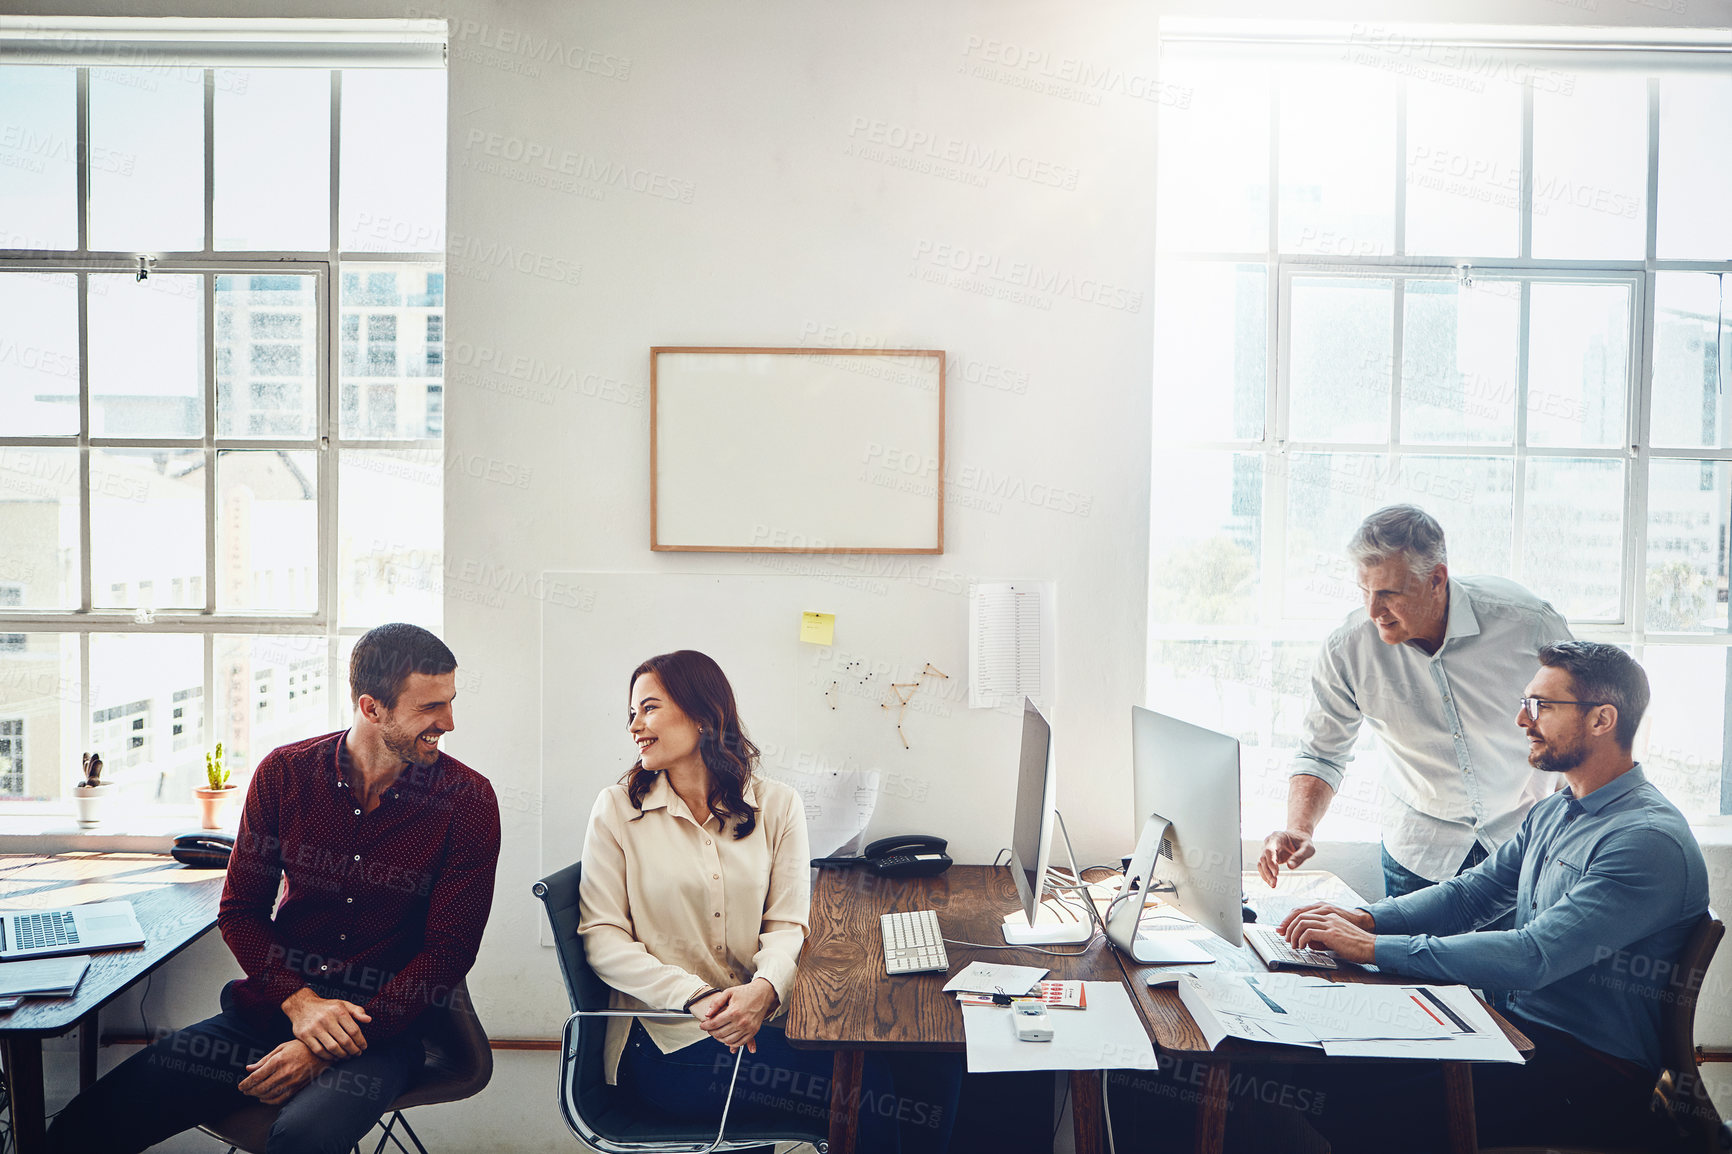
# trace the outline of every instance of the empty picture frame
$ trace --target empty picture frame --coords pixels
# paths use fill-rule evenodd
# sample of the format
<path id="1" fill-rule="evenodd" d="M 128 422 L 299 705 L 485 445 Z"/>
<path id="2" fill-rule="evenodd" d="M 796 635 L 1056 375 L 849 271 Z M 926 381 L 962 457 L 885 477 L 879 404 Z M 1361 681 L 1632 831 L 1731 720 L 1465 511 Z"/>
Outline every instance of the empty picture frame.
<path id="1" fill-rule="evenodd" d="M 653 347 L 651 379 L 651 545 L 657 551 L 938 554 L 943 552 L 945 357 L 943 351 L 791 348 Z"/>

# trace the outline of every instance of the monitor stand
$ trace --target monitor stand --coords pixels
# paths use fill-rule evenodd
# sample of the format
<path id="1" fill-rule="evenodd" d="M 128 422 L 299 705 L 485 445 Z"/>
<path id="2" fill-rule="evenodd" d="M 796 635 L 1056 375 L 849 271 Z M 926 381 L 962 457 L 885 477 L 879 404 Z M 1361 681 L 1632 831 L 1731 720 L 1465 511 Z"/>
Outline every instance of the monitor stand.
<path id="1" fill-rule="evenodd" d="M 1031 924 L 1004 923 L 1001 928 L 1005 944 L 1019 946 L 1073 945 L 1085 944 L 1093 938 L 1095 926 L 1092 902 L 1085 891 L 1082 899 L 1076 903 L 1080 908 L 1072 911 L 1081 914 L 1081 920 L 1074 922 L 1038 922 Z M 1063 838 L 1072 876 L 1082 885 L 1080 872 L 1061 813 L 1055 809 L 1054 814 Z M 1044 875 L 1041 879 L 1041 892 L 1036 903 L 1037 912 L 1045 904 L 1047 885 Z"/>
<path id="2" fill-rule="evenodd" d="M 1161 931 L 1148 935 L 1138 934 L 1144 911 L 1144 897 L 1154 886 L 1156 867 L 1162 846 L 1172 834 L 1172 823 L 1159 814 L 1152 814 L 1147 820 L 1123 879 L 1123 885 L 1130 895 L 1117 903 L 1107 922 L 1107 936 L 1114 946 L 1140 964 L 1208 964 L 1216 959 L 1193 939 L 1182 936 L 1182 931 Z"/>

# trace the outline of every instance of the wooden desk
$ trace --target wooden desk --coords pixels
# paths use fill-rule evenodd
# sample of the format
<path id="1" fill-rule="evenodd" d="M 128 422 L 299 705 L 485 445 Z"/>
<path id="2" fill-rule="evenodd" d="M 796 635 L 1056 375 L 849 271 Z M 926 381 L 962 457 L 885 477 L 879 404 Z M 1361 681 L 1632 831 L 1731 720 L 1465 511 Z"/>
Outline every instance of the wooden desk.
<path id="1" fill-rule="evenodd" d="M 130 900 L 148 939 L 144 947 L 92 953 L 92 962 L 74 997 L 58 999 L 31 998 L 0 1019 L 0 1046 L 11 1105 L 15 1151 L 30 1154 L 45 1149 L 45 1101 L 42 1064 L 42 1040 L 80 1027 L 80 1090 L 95 1080 L 98 1015 L 100 1009 L 141 978 L 148 975 L 214 926 L 224 878 L 223 870 L 191 870 L 162 855 L 131 853 L 75 853 L 51 856 L 0 856 L 0 906 L 9 910 L 58 907 L 121 899 Z"/>
<path id="2" fill-rule="evenodd" d="M 1151 990 L 1143 980 L 1150 971 L 1171 968 L 1141 965 L 1119 954 L 1135 1002 L 1158 1049 L 1165 1054 L 1197 1063 L 1205 1071 L 1194 1141 L 1194 1154 L 1217 1154 L 1223 1147 L 1230 1071 L 1234 1062 L 1316 1063 L 1332 1060 L 1309 1048 L 1225 1039 L 1219 1048 L 1212 1051 L 1174 989 Z M 1363 900 L 1336 877 L 1323 871 L 1298 871 L 1282 875 L 1280 887 L 1272 892 L 1252 871 L 1245 874 L 1244 891 L 1259 914 L 1260 924 L 1275 926 L 1293 906 L 1313 901 L 1326 901 L 1345 906 L 1358 906 Z M 1470 1062 L 1442 1062 L 1452 1154 L 1476 1154 L 1477 1146 Z M 1247 945 L 1235 950 L 1213 937 L 1201 942 L 1217 959 L 1214 966 L 1261 973 L 1266 968 Z M 1336 973 L 1344 981 L 1395 982 L 1414 980 L 1344 968 Z M 1526 1055 L 1533 1050 L 1533 1043 L 1495 1012 L 1491 1014 L 1515 1046 Z"/>
<path id="3" fill-rule="evenodd" d="M 945 937 L 982 943 L 1002 944 L 1002 916 L 1021 905 L 1008 868 L 960 865 L 933 879 L 888 880 L 864 870 L 821 869 L 811 901 L 811 926 L 790 1000 L 785 1034 L 792 1046 L 836 1050 L 830 1110 L 830 1154 L 855 1154 L 865 1050 L 924 1049 L 965 1052 L 962 1015 L 954 997 L 940 988 L 977 956 L 1002 964 L 1032 965 L 1050 969 L 1052 979 L 1122 981 L 1123 973 L 1103 937 L 1075 957 L 1056 957 L 1029 950 L 978 950 L 947 944 L 950 972 L 889 976 L 885 969 L 878 918 L 888 912 L 935 909 Z M 1078 1154 L 1097 1154 L 1103 1148 L 1101 1080 L 1098 1070 L 1071 1073 L 1075 1146 Z"/>

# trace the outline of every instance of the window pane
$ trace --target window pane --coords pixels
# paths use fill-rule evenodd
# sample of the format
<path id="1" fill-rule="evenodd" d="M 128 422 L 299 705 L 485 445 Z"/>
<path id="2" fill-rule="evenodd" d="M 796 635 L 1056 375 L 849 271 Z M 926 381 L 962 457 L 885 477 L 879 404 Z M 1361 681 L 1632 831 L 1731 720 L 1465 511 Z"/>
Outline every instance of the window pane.
<path id="1" fill-rule="evenodd" d="M 1412 83 L 1407 86 L 1406 253 L 1461 256 L 1515 256 L 1518 250 L 1521 158 L 1521 89 L 1493 81 L 1481 92 L 1431 83 Z"/>
<path id="2" fill-rule="evenodd" d="M 1417 504 L 1433 515 L 1445 530 L 1451 572 L 1509 574 L 1512 568 L 1514 464 L 1511 458 L 1451 456 L 1293 453 L 1288 481 L 1284 616 L 1290 619 L 1337 620 L 1361 601 L 1356 571 L 1346 557 L 1346 544 L 1363 518 L 1379 507 L 1397 502 Z"/>
<path id="3" fill-rule="evenodd" d="M 1285 824 L 1288 771 L 1310 700 L 1310 673 L 1318 647 L 1313 643 L 1238 641 L 1151 641 L 1147 679 L 1149 707 L 1235 736 L 1241 743 L 1243 829 L 1247 837 L 1258 840 Z M 1331 805 L 1329 819 L 1336 836 L 1374 841 L 1378 835 L 1380 780 L 1385 757 L 1374 736 L 1365 731 L 1355 752 L 1354 766 Z"/>
<path id="4" fill-rule="evenodd" d="M 187 704 L 203 699 L 204 640 L 200 635 L 92 634 L 90 641 L 90 746 L 104 758 L 103 780 L 112 779 L 120 788 L 114 811 L 125 812 L 152 805 L 191 806 L 191 788 L 204 782 L 202 723 Z M 192 727 L 201 726 L 195 737 Z"/>
<path id="5" fill-rule="evenodd" d="M 1393 78 L 1374 69 L 1289 68 L 1280 80 L 1280 251 L 1332 255 L 1386 255 L 1393 252 L 1394 184 L 1398 177 L 1395 147 L 1395 91 Z"/>
<path id="6" fill-rule="evenodd" d="M 1642 259 L 1646 246 L 1647 103 L 1645 78 L 1630 73 L 1574 74 L 1572 91 L 1535 87 L 1533 102 L 1533 161 L 1534 165 L 1533 256 L 1543 258 L 1590 259 L 1595 258 Z"/>
<path id="7" fill-rule="evenodd" d="M 1162 82 L 1189 99 L 1161 107 L 1156 232 L 1162 249 L 1197 252 L 1265 252 L 1268 248 L 1269 91 L 1266 68 L 1214 61 L 1165 61 Z M 1197 180 L 1198 172 L 1209 172 L 1209 180 Z"/>
<path id="8" fill-rule="evenodd" d="M 0 204 L 7 206 L 0 224 L 0 248 L 37 249 L 77 249 L 76 170 L 78 151 L 76 133 L 76 71 L 69 67 L 32 67 L 9 64 L 0 70 Z M 132 157 L 95 153 L 92 165 L 132 164 Z"/>
<path id="9" fill-rule="evenodd" d="M 444 578 L 442 554 L 442 454 L 433 450 L 373 451 L 346 450 L 339 462 L 339 599 L 342 625 L 370 625 L 391 621 L 408 621 L 436 631 L 442 618 Z M 462 588 L 483 604 L 497 604 L 498 593 L 484 576 L 478 576 Z"/>
<path id="10" fill-rule="evenodd" d="M 443 416 L 443 272 L 424 265 L 376 266 L 345 264 L 342 272 L 340 402 L 342 437 L 381 440 L 441 436 Z"/>
<path id="11" fill-rule="evenodd" d="M 26 272 L 0 272 L 0 385 L 0 429 L 17 436 L 76 435 L 79 429 L 79 377 L 77 280 L 75 276 Z"/>
<path id="12" fill-rule="evenodd" d="M 446 73 L 439 69 L 391 69 L 387 70 L 346 70 L 342 73 L 340 247 L 344 251 L 444 251 L 446 144 Z"/>
<path id="13" fill-rule="evenodd" d="M 97 608 L 204 608 L 205 536 L 205 458 L 202 450 L 133 449 L 94 449 L 90 451 L 93 600 Z"/>
<path id="14" fill-rule="evenodd" d="M 0 448 L 0 612 L 6 608 L 77 609 L 81 601 L 79 551 L 79 452 L 75 449 Z M 4 650 L 5 633 L 0 633 L 0 650 Z"/>
<path id="15" fill-rule="evenodd" d="M 326 638 L 318 636 L 262 635 L 219 635 L 214 638 L 214 675 L 218 702 L 215 739 L 224 742 L 225 764 L 237 785 L 245 786 L 246 776 L 273 748 L 330 731 L 329 700 L 330 665 Z"/>
<path id="16" fill-rule="evenodd" d="M 1393 282 L 1381 280 L 1294 278 L 1291 287 L 1291 384 L 1289 437 L 1296 441 L 1385 442 L 1389 433 Z"/>
<path id="17" fill-rule="evenodd" d="M 1630 291 L 1626 285 L 1537 283 L 1531 285 L 1527 440 L 1529 444 L 1580 447 L 1611 447 L 1626 443 L 1626 395 L 1629 377 Z"/>
<path id="18" fill-rule="evenodd" d="M 139 437 L 144 436 L 200 437 L 204 432 L 202 323 L 204 278 L 194 275 L 155 274 L 140 282 L 132 275 L 92 275 L 89 279 L 89 324 L 91 427 L 93 436 Z"/>
<path id="19" fill-rule="evenodd" d="M 1659 173 L 1657 227 L 1657 254 L 1660 258 L 1703 259 L 1732 259 L 1732 215 L 1726 211 L 1726 190 L 1732 186 L 1732 154 L 1727 147 L 1727 126 L 1732 123 L 1732 79 L 1725 76 L 1692 75 L 1666 77 L 1659 84 Z"/>
<path id="20" fill-rule="evenodd" d="M 1263 460 L 1259 453 L 1158 452 L 1153 465 L 1150 597 L 1150 622 L 1157 624 L 1253 624 L 1260 619 L 1260 576 Z"/>
<path id="21" fill-rule="evenodd" d="M 1728 628 L 1727 577 L 1728 515 L 1732 502 L 1732 462 L 1652 460 L 1649 471 L 1647 561 L 1647 631 L 1727 632 Z"/>
<path id="22" fill-rule="evenodd" d="M 316 423 L 318 314 L 315 277 L 304 275 L 217 276 L 215 286 L 217 399 L 217 432 L 224 437 L 313 437 Z"/>
<path id="23" fill-rule="evenodd" d="M 77 635 L 49 633 L 0 633 L 0 799 L 56 800 L 68 790 L 79 761 L 78 734 L 80 698 L 79 647 Z"/>
<path id="24" fill-rule="evenodd" d="M 1732 426 L 1725 392 L 1732 381 L 1732 317 L 1727 310 L 1725 275 L 1661 271 L 1655 274 L 1655 342 L 1650 439 L 1654 445 L 1673 447 L 1732 447 Z"/>
<path id="25" fill-rule="evenodd" d="M 1155 437 L 1194 440 L 1259 439 L 1263 434 L 1267 387 L 1267 276 L 1264 266 L 1172 261 L 1158 265 L 1155 307 Z"/>
<path id="26" fill-rule="evenodd" d="M 1521 288 L 1516 282 L 1480 280 L 1465 291 L 1452 281 L 1414 281 L 1405 284 L 1401 408 L 1401 440 L 1410 443 L 1514 443 Z"/>
<path id="27" fill-rule="evenodd" d="M 267 69 L 218 69 L 214 108 L 214 248 L 229 250 L 325 250 L 329 248 L 330 74 L 327 70 Z"/>
<path id="28" fill-rule="evenodd" d="M 133 158 L 132 165 L 92 165 L 90 177 L 90 244 L 96 250 L 153 251 L 203 249 L 204 155 L 202 71 L 195 69 L 95 69 L 89 73 L 91 155 Z"/>
<path id="29" fill-rule="evenodd" d="M 225 451 L 218 454 L 217 607 L 220 612 L 312 612 L 317 608 L 318 570 L 317 505 L 317 456 L 314 452 L 256 451 Z"/>
<path id="30" fill-rule="evenodd" d="M 1553 605 L 1571 622 L 1614 622 L 1622 620 L 1623 517 L 1625 496 L 1624 463 L 1615 459 L 1530 458 L 1527 465 L 1524 511 L 1524 556 L 1522 582 Z"/>
<path id="31" fill-rule="evenodd" d="M 1680 646 L 1646 645 L 1640 660 L 1650 680 L 1651 700 L 1635 749 L 1647 777 L 1690 819 L 1719 814 L 1720 805 L 1728 663 L 1732 660 L 1732 651 L 1719 646 Z"/>

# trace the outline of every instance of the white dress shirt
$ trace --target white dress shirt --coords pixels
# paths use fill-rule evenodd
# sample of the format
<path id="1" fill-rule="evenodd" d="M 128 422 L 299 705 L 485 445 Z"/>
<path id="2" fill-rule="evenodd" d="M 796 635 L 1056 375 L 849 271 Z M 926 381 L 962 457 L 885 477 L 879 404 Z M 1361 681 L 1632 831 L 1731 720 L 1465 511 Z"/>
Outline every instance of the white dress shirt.
<path id="1" fill-rule="evenodd" d="M 621 783 L 603 790 L 593 807 L 583 852 L 579 930 L 590 966 L 613 991 L 614 1008 L 678 1010 L 702 991 L 746 984 L 758 976 L 769 980 L 780 1000 L 777 1015 L 786 1008 L 801 948 L 809 930 L 810 856 L 804 806 L 795 789 L 774 780 L 754 776 L 744 788 L 744 801 L 758 809 L 757 827 L 743 839 L 735 839 L 733 822 L 724 833 L 712 813 L 699 823 L 661 773 L 644 797 L 641 817 Z M 646 1031 L 664 1054 L 709 1037 L 695 1022 L 644 1019 Z M 610 1019 L 604 1050 L 606 1078 L 613 1083 L 632 1019 Z"/>
<path id="2" fill-rule="evenodd" d="M 1365 609 L 1358 609 L 1326 640 L 1313 671 L 1313 701 L 1292 773 L 1319 777 L 1338 790 L 1362 721 L 1370 726 L 1388 750 L 1390 765 L 1383 782 L 1382 838 L 1390 855 L 1408 870 L 1437 882 L 1454 875 L 1477 840 L 1490 854 L 1514 835 L 1533 802 L 1550 792 L 1551 782 L 1528 765 L 1526 733 L 1515 722 L 1522 692 L 1539 667 L 1538 649 L 1572 637 L 1565 620 L 1548 604 L 1512 581 L 1495 577 L 1450 578 L 1446 636 L 1435 654 L 1428 655 L 1412 641 L 1391 645 L 1383 642 Z"/>

